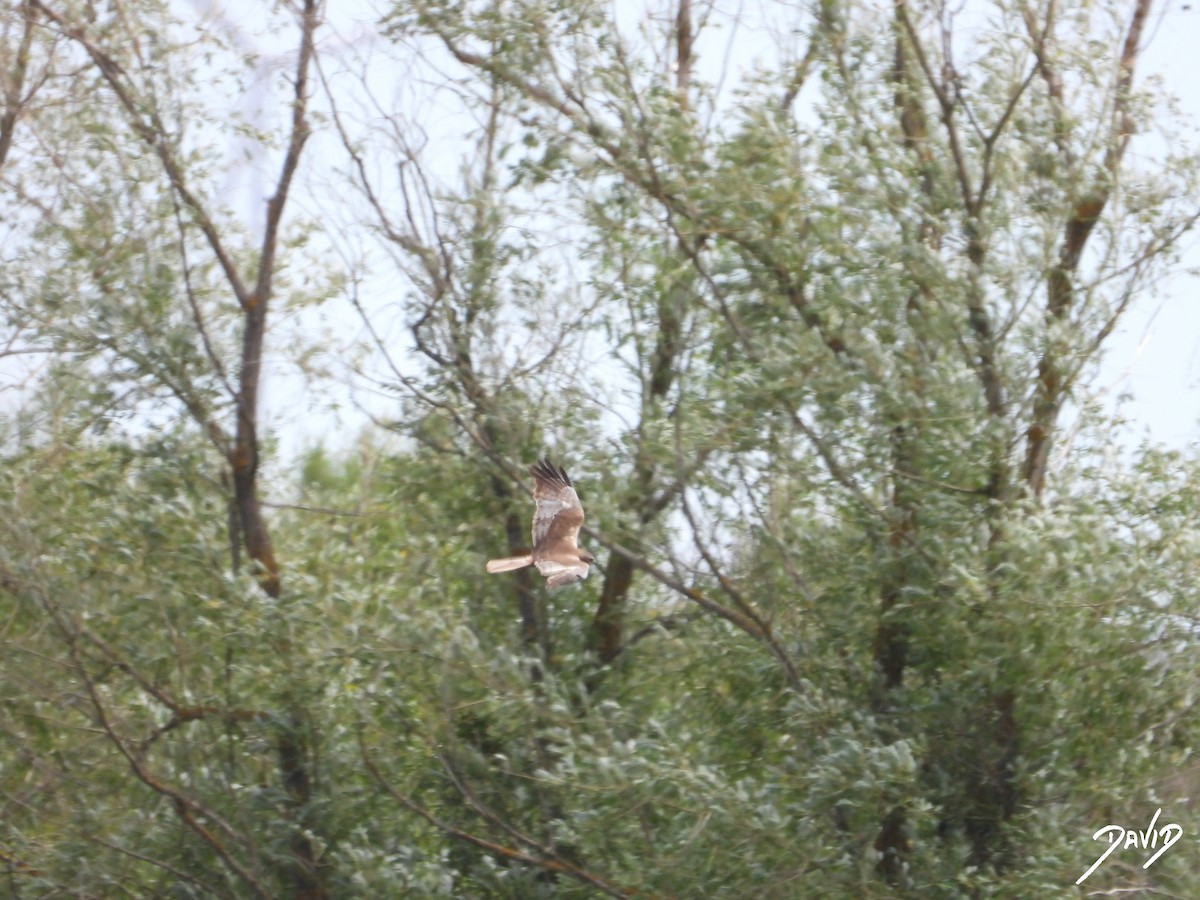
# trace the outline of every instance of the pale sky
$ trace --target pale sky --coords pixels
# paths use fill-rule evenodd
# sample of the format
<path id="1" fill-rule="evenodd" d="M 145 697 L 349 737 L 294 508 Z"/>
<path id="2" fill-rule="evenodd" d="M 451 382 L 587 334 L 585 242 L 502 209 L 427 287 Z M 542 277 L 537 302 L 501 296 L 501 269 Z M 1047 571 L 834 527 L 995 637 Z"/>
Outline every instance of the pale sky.
<path id="1" fill-rule="evenodd" d="M 1139 298 L 1110 342 L 1101 373 L 1092 387 L 1112 405 L 1121 394 L 1133 395 L 1121 408 L 1135 422 L 1130 438 L 1134 443 L 1143 435 L 1177 449 L 1200 441 L 1200 276 L 1200 234 L 1187 237 L 1184 263 L 1157 295 Z M 345 402 L 337 415 L 325 409 L 332 392 L 316 396 L 285 359 L 284 340 L 274 331 L 268 374 L 278 387 L 266 386 L 263 420 L 274 424 L 288 456 L 313 443 L 353 436 L 367 421 Z M 1200 46 L 1200 9 L 1180 0 L 1160 0 L 1139 71 L 1139 84 L 1151 77 L 1161 77 L 1165 90 L 1176 95 L 1181 113 L 1191 119 L 1185 130 L 1200 148 L 1200 79 L 1195 75 Z M 264 200 L 275 171 L 275 161 L 231 147 L 226 202 L 231 200 L 251 228 L 261 221 Z M 337 18 L 323 34 L 323 42 L 335 31 L 356 50 L 369 55 L 378 40 L 369 24 L 387 4 L 379 0 L 344 0 L 330 7 Z M 292 49 L 261 28 L 248 30 L 233 43 L 256 48 L 262 55 L 261 71 L 265 79 L 287 66 Z M 231 5 L 214 0 L 194 0 L 190 7 L 231 34 L 238 31 L 245 9 L 230 17 Z M 0 408 L 10 408 L 23 392 L 13 387 L 23 379 L 22 370 L 31 360 L 0 360 Z M 347 302 L 337 297 L 312 316 L 340 332 L 359 331 Z M 271 117 L 278 107 L 262 83 L 252 84 L 240 100 L 244 112 Z M 698 72 L 708 79 L 726 65 L 735 72 L 739 65 L 728 54 L 703 49 Z M 723 28 L 714 32 L 722 44 L 740 32 L 729 23 L 746 8 L 735 3 Z M 292 193 L 297 215 L 322 215 L 298 190 Z M 1132 154 L 1152 155 L 1153 136 L 1138 135 L 1130 149 Z M 352 220 L 343 203 L 340 211 L 329 209 L 327 223 Z M 405 331 L 396 333 L 397 349 L 403 356 L 410 339 Z M 399 301 L 402 289 L 393 277 L 384 291 Z M 752 4 L 764 16 L 782 7 Z M 392 71 L 390 75 L 400 84 L 408 73 Z M 727 91 L 738 80 L 731 76 L 725 84 Z M 330 171 L 326 187 L 330 188 L 335 176 Z M 388 91 L 380 92 L 382 100 L 391 100 Z M 290 394 L 296 402 L 279 402 Z"/>
<path id="2" fill-rule="evenodd" d="M 1179 270 L 1163 287 L 1161 297 L 1143 297 L 1130 311 L 1119 334 L 1113 337 L 1097 387 L 1111 387 L 1112 398 L 1123 392 L 1134 396 L 1123 410 L 1153 441 L 1178 448 L 1200 441 L 1200 276 L 1200 233 L 1194 232 L 1185 238 L 1185 256 Z M 1191 119 L 1186 131 L 1200 149 L 1200 80 L 1197 76 L 1197 64 L 1200 53 L 1200 4 L 1168 0 L 1157 8 L 1145 56 L 1145 76 L 1160 76 L 1166 89 L 1177 96 L 1181 112 Z M 1137 138 L 1131 149 L 1138 152 Z"/>
<path id="3" fill-rule="evenodd" d="M 1180 449 L 1200 440 L 1200 276 L 1200 233 L 1185 237 L 1185 257 L 1173 276 L 1133 304 L 1117 333 L 1109 339 L 1099 375 L 1090 386 L 1090 396 L 1097 396 L 1111 409 L 1118 403 L 1132 424 L 1124 440 L 1136 445 L 1143 437 Z M 1196 75 L 1196 59 L 1200 51 L 1200 0 L 1197 9 L 1180 0 L 1158 0 L 1139 67 L 1138 82 L 1141 86 L 1158 77 L 1165 91 L 1176 97 L 1180 114 L 1190 120 L 1184 129 L 1200 151 L 1200 79 Z M 727 91 L 737 83 L 737 69 L 746 67 L 725 46 L 753 47 L 758 38 L 767 41 L 780 35 L 772 20 L 783 15 L 791 22 L 795 7 L 748 1 L 726 7 L 718 3 L 711 27 L 701 47 L 697 73 L 708 80 L 718 80 L 718 72 L 727 71 L 720 80 Z M 1151 159 L 1161 143 L 1155 135 L 1137 135 L 1130 148 L 1129 163 Z M 647 6 L 619 1 L 615 5 L 635 16 L 643 15 Z M 378 8 L 379 4 L 364 0 L 364 6 Z M 668 0 L 653 5 L 667 10 Z M 367 22 L 371 15 L 364 13 L 357 20 Z M 666 11 L 656 19 L 669 20 Z"/>

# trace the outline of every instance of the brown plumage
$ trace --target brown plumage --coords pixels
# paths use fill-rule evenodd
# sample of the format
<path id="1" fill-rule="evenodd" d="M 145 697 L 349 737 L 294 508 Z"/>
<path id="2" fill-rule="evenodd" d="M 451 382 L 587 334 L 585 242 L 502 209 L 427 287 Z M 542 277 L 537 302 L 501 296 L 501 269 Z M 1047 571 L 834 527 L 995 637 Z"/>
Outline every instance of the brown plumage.
<path id="1" fill-rule="evenodd" d="M 595 561 L 593 555 L 577 546 L 578 535 L 584 520 L 583 508 L 567 474 L 562 467 L 556 467 L 544 459 L 531 466 L 530 470 L 535 480 L 534 500 L 536 505 L 532 530 L 532 554 L 488 561 L 486 568 L 489 573 L 506 572 L 534 565 L 547 580 L 548 587 L 553 588 L 583 580 L 587 577 L 590 564 Z"/>

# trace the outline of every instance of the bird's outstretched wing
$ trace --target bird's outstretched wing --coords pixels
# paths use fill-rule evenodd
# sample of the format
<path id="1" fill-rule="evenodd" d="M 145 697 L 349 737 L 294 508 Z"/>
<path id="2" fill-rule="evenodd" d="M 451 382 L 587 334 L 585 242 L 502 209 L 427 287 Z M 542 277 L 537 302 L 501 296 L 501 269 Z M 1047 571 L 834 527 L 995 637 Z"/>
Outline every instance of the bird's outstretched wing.
<path id="1" fill-rule="evenodd" d="M 534 498 L 536 505 L 532 530 L 533 554 L 535 559 L 557 555 L 563 552 L 576 553 L 579 530 L 584 521 L 583 508 L 568 476 L 562 467 L 556 467 L 544 459 L 534 464 L 530 470 L 535 480 Z"/>
<path id="2" fill-rule="evenodd" d="M 530 470 L 535 480 L 534 500 L 536 505 L 532 530 L 532 551 L 529 555 L 488 561 L 487 571 L 493 573 L 508 571 L 534 565 L 547 580 L 548 588 L 554 588 L 586 579 L 594 558 L 591 553 L 578 547 L 577 540 L 584 518 L 583 508 L 565 470 L 544 459 L 534 464 Z"/>

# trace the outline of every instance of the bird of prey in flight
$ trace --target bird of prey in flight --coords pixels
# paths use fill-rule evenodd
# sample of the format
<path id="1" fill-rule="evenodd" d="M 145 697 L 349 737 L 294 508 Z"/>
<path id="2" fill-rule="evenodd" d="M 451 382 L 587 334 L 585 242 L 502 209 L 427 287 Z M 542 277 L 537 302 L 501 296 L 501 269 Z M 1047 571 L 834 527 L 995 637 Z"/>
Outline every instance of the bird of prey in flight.
<path id="1" fill-rule="evenodd" d="M 595 556 L 577 546 L 579 532 L 584 520 L 583 508 L 567 474 L 561 466 L 556 467 L 544 458 L 529 468 L 535 480 L 534 498 L 536 505 L 532 529 L 532 552 L 527 555 L 488 561 L 486 568 L 489 573 L 507 572 L 534 565 L 546 579 L 548 588 L 555 588 L 585 579 Z"/>

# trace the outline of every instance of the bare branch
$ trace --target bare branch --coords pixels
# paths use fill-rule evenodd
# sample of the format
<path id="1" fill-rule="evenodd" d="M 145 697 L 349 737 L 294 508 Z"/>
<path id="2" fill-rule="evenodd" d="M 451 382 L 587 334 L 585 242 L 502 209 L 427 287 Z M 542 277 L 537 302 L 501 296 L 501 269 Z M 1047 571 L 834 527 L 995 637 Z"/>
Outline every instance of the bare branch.
<path id="1" fill-rule="evenodd" d="M 540 852 L 538 856 L 500 844 L 465 831 L 441 820 L 406 794 L 399 791 L 387 781 L 366 747 L 365 740 L 360 729 L 359 742 L 362 759 L 368 771 L 385 792 L 403 806 L 449 837 L 477 847 L 495 855 L 547 871 L 568 875 L 594 887 L 610 897 L 634 897 L 637 892 L 620 888 L 601 878 L 555 855 L 549 855 L 539 843 L 526 836 L 521 835 L 521 842 Z"/>
<path id="2" fill-rule="evenodd" d="M 585 524 L 581 530 L 603 546 L 629 561 L 637 568 L 645 572 L 657 581 L 697 604 L 706 610 L 729 622 L 756 639 L 764 640 L 766 635 L 757 623 L 751 618 L 712 599 L 702 592 L 687 586 L 652 564 L 643 556 L 611 540 L 595 529 Z"/>
<path id="3" fill-rule="evenodd" d="M 733 582 L 731 578 L 724 573 L 721 566 L 700 536 L 698 523 L 685 494 L 682 497 L 682 510 L 691 527 L 694 545 L 711 572 L 735 606 L 751 621 L 757 626 L 764 641 L 782 666 L 792 687 L 799 688 L 800 676 L 790 655 L 774 635 L 771 624 L 767 622 L 755 604 L 743 595 Z"/>
<path id="4" fill-rule="evenodd" d="M 692 0 L 678 0 L 675 28 L 676 52 L 676 85 L 679 105 L 684 109 L 688 109 L 688 95 L 691 85 L 691 72 L 694 53 L 693 46 L 696 37 L 692 17 Z"/>
<path id="5" fill-rule="evenodd" d="M 300 44 L 295 66 L 291 127 L 286 151 L 273 195 L 268 201 L 266 223 L 260 246 L 257 278 L 253 296 L 254 302 L 264 304 L 271 295 L 272 282 L 275 274 L 275 257 L 278 245 L 278 233 L 290 188 L 297 170 L 303 148 L 310 134 L 310 127 L 307 120 L 309 72 L 314 54 L 314 34 L 321 23 L 320 12 L 320 0 L 304 0 L 300 20 Z"/>
<path id="6" fill-rule="evenodd" d="M 21 0 L 22 32 L 12 59 L 11 69 L 0 73 L 2 84 L 4 105 L 0 113 L 0 169 L 4 166 L 11 148 L 18 120 L 29 98 L 23 95 L 32 47 L 34 25 L 33 4 L 30 0 Z"/>
<path id="7" fill-rule="evenodd" d="M 251 297 L 231 254 L 226 248 L 216 223 L 212 220 L 200 198 L 190 188 L 180 163 L 168 138 L 168 130 L 155 109 L 138 102 L 129 83 L 127 75 L 120 65 L 89 38 L 84 29 L 70 24 L 66 17 L 52 9 L 40 0 L 29 0 L 30 6 L 56 25 L 63 34 L 80 45 L 91 59 L 122 105 L 135 132 L 152 150 L 159 159 L 172 186 L 204 235 L 240 304 L 245 307 L 250 303 Z"/>
<path id="8" fill-rule="evenodd" d="M 951 153 L 964 208 L 969 218 L 975 217 L 978 213 L 979 196 L 974 192 L 970 171 L 954 116 L 957 105 L 957 99 L 933 68 L 920 36 L 909 17 L 906 0 L 895 0 L 896 15 L 909 42 L 919 66 L 941 109 L 941 116 Z"/>
<path id="9" fill-rule="evenodd" d="M 245 837 L 220 816 L 199 801 L 154 775 L 145 764 L 140 754 L 134 751 L 113 725 L 108 709 L 80 651 L 78 640 L 81 636 L 96 644 L 95 638 L 68 621 L 60 608 L 39 590 L 23 583 L 7 570 L 0 570 L 0 582 L 9 590 L 29 590 L 37 594 L 38 602 L 55 623 L 66 645 L 71 663 L 84 687 L 100 729 L 124 758 L 139 781 L 171 802 L 181 821 L 206 844 L 210 847 L 232 872 L 236 874 L 255 896 L 265 899 L 271 897 L 251 871 L 232 854 L 218 835 L 204 823 L 210 822 L 232 839 L 243 841 Z M 162 702 L 166 696 L 160 691 L 150 691 Z M 147 688 L 145 680 L 139 680 L 140 687 Z"/>
<path id="10" fill-rule="evenodd" d="M 1044 320 L 1049 335 L 1068 316 L 1076 301 L 1075 281 L 1085 247 L 1108 203 L 1117 182 L 1120 163 L 1133 131 L 1128 109 L 1132 98 L 1132 86 L 1144 28 L 1153 0 L 1136 0 L 1118 63 L 1118 75 L 1112 94 L 1113 111 L 1105 154 L 1099 171 L 1079 193 L 1068 212 L 1059 248 L 1058 263 L 1047 272 L 1047 298 Z M 1022 476 L 1033 496 L 1040 496 L 1044 488 L 1053 434 L 1064 399 L 1071 387 L 1074 376 L 1067 353 L 1051 335 L 1039 361 L 1031 422 L 1026 432 L 1027 444 Z M 1052 69 L 1043 62 L 1043 70 L 1052 98 L 1061 85 Z"/>

